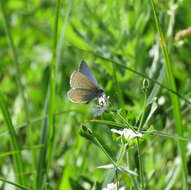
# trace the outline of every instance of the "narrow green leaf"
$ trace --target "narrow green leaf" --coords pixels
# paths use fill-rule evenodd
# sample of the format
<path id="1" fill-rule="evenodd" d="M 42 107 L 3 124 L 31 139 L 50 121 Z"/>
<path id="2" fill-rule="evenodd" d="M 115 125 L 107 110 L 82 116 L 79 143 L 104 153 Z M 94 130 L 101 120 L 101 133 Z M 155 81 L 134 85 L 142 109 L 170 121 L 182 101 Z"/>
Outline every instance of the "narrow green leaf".
<path id="1" fill-rule="evenodd" d="M 48 165 L 48 169 L 51 165 L 53 153 L 54 140 L 55 134 L 54 123 L 54 119 L 55 101 L 55 92 L 56 74 L 56 65 L 57 47 L 58 31 L 58 27 L 60 8 L 60 0 L 57 0 L 56 9 L 55 21 L 54 26 L 54 32 L 53 51 L 53 57 L 52 61 L 50 65 L 50 85 L 49 83 L 50 89 L 49 107 L 48 110 L 48 150 L 47 155 Z"/>
<path id="2" fill-rule="evenodd" d="M 182 137 L 169 134 L 158 131 L 149 131 L 145 132 L 142 133 L 146 134 L 149 134 L 159 136 L 170 138 L 173 138 L 174 140 L 189 141 L 191 140 L 191 139 Z"/>
<path id="3" fill-rule="evenodd" d="M 2 182 L 10 184 L 20 189 L 25 190 L 30 190 L 31 188 L 26 187 L 22 185 L 12 182 L 3 178 L 0 178 L 0 182 L 1 180 Z"/>
<path id="4" fill-rule="evenodd" d="M 24 167 L 24 163 L 23 163 L 21 154 L 20 149 L 21 151 L 20 147 L 15 130 L 13 126 L 9 111 L 7 106 L 3 95 L 1 91 L 0 94 L 0 108 L 1 110 L 9 132 L 11 145 L 12 148 L 15 153 L 14 155 L 13 153 L 13 162 L 15 171 L 15 175 L 17 179 L 17 182 L 21 184 L 22 185 L 26 185 L 26 180 L 24 174 L 25 172 Z"/>
<path id="5" fill-rule="evenodd" d="M 156 6 L 153 0 L 151 0 L 151 3 L 153 10 L 155 22 L 159 35 L 160 35 L 161 47 L 165 62 L 164 62 L 166 69 L 167 79 L 170 87 L 173 91 L 177 91 L 175 81 L 173 74 L 172 65 L 168 51 L 164 35 L 158 19 L 156 8 Z M 170 93 L 172 102 L 173 113 L 176 123 L 176 127 L 177 133 L 180 137 L 184 137 L 184 131 L 182 121 L 181 113 L 180 104 L 178 96 L 172 93 Z M 186 145 L 184 141 L 182 141 L 178 140 L 178 147 L 179 149 L 182 162 L 183 173 L 182 177 L 183 189 L 186 190 L 188 189 L 187 173 L 186 154 Z"/>
<path id="6" fill-rule="evenodd" d="M 0 6 L 2 14 L 3 22 L 4 20 L 5 29 L 9 45 L 12 56 L 13 64 L 15 70 L 16 82 L 19 91 L 20 91 L 23 103 L 23 114 L 25 115 L 26 123 L 28 126 L 26 129 L 26 133 L 28 138 L 26 138 L 28 141 L 30 145 L 32 145 L 32 141 L 31 134 L 32 134 L 31 127 L 29 121 L 29 112 L 28 105 L 29 105 L 26 94 L 25 89 L 25 87 L 22 81 L 22 74 L 20 66 L 21 64 L 18 57 L 19 57 L 17 53 L 17 49 L 14 42 L 14 38 L 13 38 L 10 25 L 8 21 L 8 15 L 6 10 L 4 6 L 5 4 L 4 0 L 1 0 L 0 2 Z M 35 154 L 36 153 L 32 152 L 33 160 L 32 158 L 33 169 L 35 166 Z"/>
<path id="7" fill-rule="evenodd" d="M 155 84 L 150 94 L 149 95 L 149 96 L 147 100 L 147 104 L 150 104 L 157 95 L 159 91 L 160 87 L 159 85 Z M 163 80 L 165 76 L 165 65 L 163 65 L 160 71 L 160 72 L 159 76 L 157 80 L 158 82 L 162 83 Z"/>
<path id="8" fill-rule="evenodd" d="M 18 58 L 15 45 L 13 39 L 11 32 L 11 30 L 8 21 L 8 17 L 6 11 L 4 7 L 4 1 L 2 0 L 0 2 L 0 6 L 2 14 L 3 18 L 2 16 L 5 26 L 5 28 L 9 44 L 9 46 L 11 51 L 13 62 L 13 66 L 15 67 L 16 73 L 15 71 L 17 85 L 21 93 L 24 104 L 24 110 L 26 118 L 27 122 L 29 118 L 28 108 L 28 104 L 24 91 L 25 88 L 24 87 L 21 80 L 21 71 L 20 66 L 18 60 Z"/>
<path id="9" fill-rule="evenodd" d="M 41 129 L 40 142 L 41 145 L 45 145 L 42 147 L 41 146 L 39 153 L 37 162 L 36 171 L 36 178 L 34 182 L 34 189 L 39 190 L 43 189 L 45 182 L 44 184 L 45 178 L 46 173 L 47 175 L 47 163 L 46 156 L 47 150 L 48 144 L 47 146 L 48 136 L 48 132 L 47 117 L 45 117 L 42 121 Z M 45 115 L 46 115 L 48 111 L 48 106 L 49 92 L 49 88 L 47 94 L 45 101 L 45 107 L 44 105 Z"/>
<path id="10" fill-rule="evenodd" d="M 124 124 L 117 123 L 112 121 L 102 120 L 88 120 L 85 122 L 94 123 L 103 124 L 108 126 L 110 128 L 125 128 Z"/>

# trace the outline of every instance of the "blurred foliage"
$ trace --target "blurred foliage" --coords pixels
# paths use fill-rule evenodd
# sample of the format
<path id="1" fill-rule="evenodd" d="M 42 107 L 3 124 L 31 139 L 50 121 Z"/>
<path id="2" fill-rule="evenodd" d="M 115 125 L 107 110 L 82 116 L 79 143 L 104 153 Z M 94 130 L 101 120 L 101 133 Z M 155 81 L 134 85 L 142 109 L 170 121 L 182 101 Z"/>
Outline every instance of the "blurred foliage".
<path id="1" fill-rule="evenodd" d="M 61 0 L 58 28 L 58 41 L 56 53 L 57 58 L 55 110 L 56 110 L 54 121 L 55 131 L 55 146 L 52 165 L 47 174 L 45 184 L 55 189 L 100 189 L 109 171 L 95 167 L 102 165 L 109 164 L 110 160 L 93 144 L 79 135 L 81 124 L 88 126 L 94 133 L 99 134 L 102 141 L 116 160 L 120 144 L 113 138 L 109 129 L 105 124 L 85 122 L 93 118 L 92 108 L 95 103 L 85 104 L 76 104 L 69 101 L 66 95 L 69 88 L 70 74 L 77 69 L 81 60 L 85 60 L 88 64 L 99 83 L 105 90 L 115 111 L 114 114 L 105 113 L 98 119 L 121 122 L 118 112 L 132 125 L 136 125 L 136 120 L 143 110 L 145 95 L 142 89 L 142 77 L 120 66 L 120 64 L 126 66 L 157 80 L 162 69 L 163 59 L 160 48 L 159 39 L 155 25 L 151 5 L 147 1 L 135 0 L 122 1 L 102 0 Z M 20 77 L 16 71 L 6 32 L 2 14 L 0 14 L 0 90 L 4 93 L 8 109 L 10 111 L 13 124 L 16 130 L 19 142 L 22 146 L 22 155 L 26 169 L 25 174 L 28 180 L 28 186 L 33 186 L 37 160 L 40 147 L 39 141 L 44 113 L 44 108 L 49 86 L 50 64 L 52 60 L 54 36 L 53 26 L 55 18 L 56 0 L 30 0 L 26 1 L 18 0 L 3 0 L 3 4 L 16 50 L 21 75 Z M 191 95 L 191 63 L 190 45 L 191 35 L 184 36 L 178 40 L 174 39 L 176 33 L 190 27 L 191 9 L 191 3 L 186 0 L 159 0 L 157 4 L 160 22 L 167 41 L 168 47 L 173 64 L 173 70 L 176 81 L 178 92 L 188 99 Z M 145 178 L 147 185 L 146 189 L 158 190 L 171 188 L 175 190 L 181 189 L 181 177 L 180 166 L 176 143 L 176 139 L 159 136 L 147 135 L 140 146 Z M 147 125 L 153 129 L 176 135 L 168 90 L 161 88 L 156 93 L 157 109 Z M 1 177 L 9 180 L 14 181 L 10 142 L 6 124 L 0 111 L 0 169 Z M 190 115 L 191 106 L 180 99 L 185 129 L 185 137 L 190 139 L 191 132 Z M 129 190 L 132 186 L 132 179 L 126 174 L 122 173 L 119 177 L 122 184 Z M 135 161 L 134 168 L 138 165 L 137 150 L 133 147 L 129 150 L 131 159 Z M 23 90 L 26 96 L 29 115 L 26 119 L 24 103 L 21 92 Z M 25 88 L 20 89 L 15 81 L 18 76 Z M 10 189 L 14 187 L 1 182 L 0 189 Z M 149 81 L 148 97 L 156 84 Z M 168 86 L 164 75 L 161 81 L 164 85 Z M 29 136 L 27 127 L 31 128 L 32 132 Z M 25 124 L 29 119 L 30 125 Z M 125 166 L 129 164 L 124 161 Z M 188 166 L 190 172 L 190 161 Z M 115 64 L 108 60 L 113 60 Z"/>

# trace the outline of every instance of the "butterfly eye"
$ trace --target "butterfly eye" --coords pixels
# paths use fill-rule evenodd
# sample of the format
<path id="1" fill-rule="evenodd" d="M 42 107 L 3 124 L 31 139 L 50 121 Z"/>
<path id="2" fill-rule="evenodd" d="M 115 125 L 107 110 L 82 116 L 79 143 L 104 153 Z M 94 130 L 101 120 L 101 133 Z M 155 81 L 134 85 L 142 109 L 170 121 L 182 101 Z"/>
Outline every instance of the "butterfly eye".
<path id="1" fill-rule="evenodd" d="M 99 94 L 100 93 L 103 93 L 104 91 L 104 90 L 100 88 L 101 89 L 98 89 Z"/>

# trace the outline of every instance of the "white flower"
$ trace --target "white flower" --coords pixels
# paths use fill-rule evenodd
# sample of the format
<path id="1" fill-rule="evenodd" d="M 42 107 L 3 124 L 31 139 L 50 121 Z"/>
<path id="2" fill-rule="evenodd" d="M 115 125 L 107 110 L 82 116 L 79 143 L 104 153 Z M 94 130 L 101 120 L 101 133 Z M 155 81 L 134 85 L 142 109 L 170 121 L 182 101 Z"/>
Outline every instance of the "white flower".
<path id="1" fill-rule="evenodd" d="M 163 105 L 165 104 L 165 98 L 166 97 L 162 96 L 158 99 L 158 105 L 162 106 Z"/>
<path id="2" fill-rule="evenodd" d="M 113 183 L 109 184 L 108 183 L 107 187 L 106 187 L 101 190 L 117 190 L 117 185 Z M 121 188 L 118 189 L 120 190 L 125 190 L 125 187 L 121 187 Z"/>
<path id="3" fill-rule="evenodd" d="M 107 98 L 105 94 L 101 95 L 100 97 L 98 97 L 97 101 L 98 99 L 98 105 L 96 106 L 94 116 L 96 117 L 100 115 L 106 110 L 108 106 L 108 102 L 109 96 Z"/>
<path id="4" fill-rule="evenodd" d="M 136 133 L 130 129 L 124 128 L 126 129 L 121 130 L 111 129 L 111 131 L 124 137 L 125 139 L 130 141 L 131 140 L 136 137 L 142 137 L 142 134 L 140 133 Z"/>
<path id="5" fill-rule="evenodd" d="M 108 106 L 108 102 L 109 96 L 107 98 L 105 94 L 104 94 L 102 95 L 98 98 L 98 105 L 102 106 L 103 107 L 107 107 Z"/>

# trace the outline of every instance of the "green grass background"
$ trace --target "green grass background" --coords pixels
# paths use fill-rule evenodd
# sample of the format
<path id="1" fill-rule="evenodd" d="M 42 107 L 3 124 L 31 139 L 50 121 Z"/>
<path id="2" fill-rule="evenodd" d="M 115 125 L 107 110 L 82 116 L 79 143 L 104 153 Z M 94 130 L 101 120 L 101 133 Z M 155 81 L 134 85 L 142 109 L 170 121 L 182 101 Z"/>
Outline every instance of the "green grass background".
<path id="1" fill-rule="evenodd" d="M 191 139 L 191 122 L 190 117 L 191 111 L 191 62 L 190 45 L 191 35 L 183 36 L 178 41 L 174 39 L 177 32 L 190 27 L 191 9 L 191 3 L 187 0 L 168 0 L 152 1 L 130 0 L 107 0 L 103 1 L 99 0 L 32 0 L 28 1 L 14 0 L 1 0 L 0 25 L 0 137 L 0 189 L 52 189 L 67 190 L 100 189 L 108 183 L 119 181 L 120 186 L 124 186 L 128 189 L 176 190 L 189 189 L 191 182 L 191 152 L 187 147 Z M 66 93 L 70 89 L 69 82 L 71 73 L 77 69 L 81 60 L 85 60 L 88 64 L 99 83 L 105 90 L 110 99 L 112 107 L 100 117 L 94 119 L 92 111 L 95 102 L 87 105 L 71 103 L 67 98 Z M 98 166 L 112 163 L 107 154 L 111 157 L 113 161 L 118 161 L 119 150 L 122 146 L 119 140 L 111 133 L 110 128 L 115 128 L 117 124 L 122 128 L 132 125 L 139 128 L 145 134 L 143 139 L 132 144 L 125 150 L 120 164 L 138 173 L 137 177 L 118 171 L 116 176 L 114 169 L 97 169 Z M 142 79 L 147 79 L 148 87 L 145 92 Z M 85 128 L 81 129 L 82 124 L 92 130 L 92 134 L 88 133 Z M 153 114 L 152 102 L 156 102 L 157 108 Z"/>

